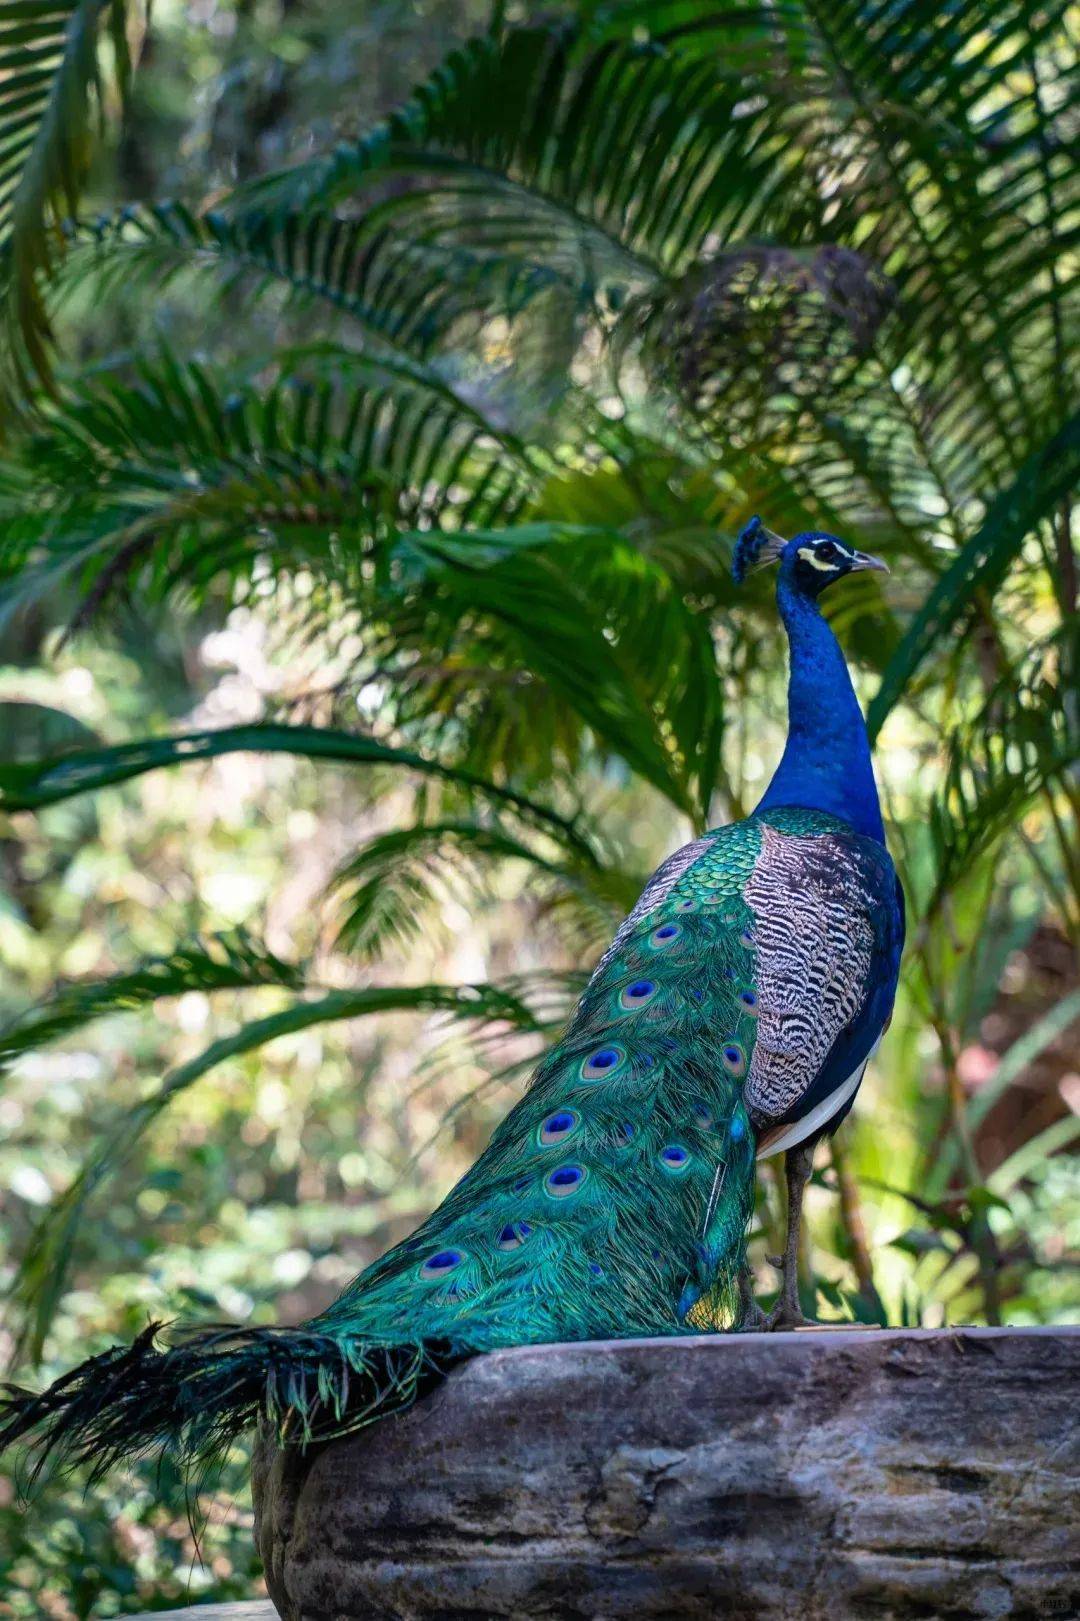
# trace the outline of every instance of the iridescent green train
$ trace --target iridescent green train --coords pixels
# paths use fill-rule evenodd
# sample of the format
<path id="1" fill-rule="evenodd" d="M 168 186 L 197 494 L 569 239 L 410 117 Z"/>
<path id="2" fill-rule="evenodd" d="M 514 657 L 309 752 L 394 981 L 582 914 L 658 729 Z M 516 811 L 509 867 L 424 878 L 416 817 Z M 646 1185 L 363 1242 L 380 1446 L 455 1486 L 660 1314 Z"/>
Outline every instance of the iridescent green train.
<path id="1" fill-rule="evenodd" d="M 523 1343 L 623 1335 L 669 1334 L 734 1323 L 753 1186 L 754 1135 L 741 1096 L 756 1029 L 753 917 L 742 895 L 760 847 L 760 827 L 754 819 L 714 831 L 689 849 L 695 858 L 664 892 L 664 868 L 595 974 L 562 1040 L 541 1064 L 527 1093 L 496 1131 L 487 1150 L 415 1235 L 362 1274 L 318 1323 L 335 1333 L 416 1334 L 465 1342 L 474 1350 Z M 832 819 L 781 811 L 771 819 L 793 830 Z"/>

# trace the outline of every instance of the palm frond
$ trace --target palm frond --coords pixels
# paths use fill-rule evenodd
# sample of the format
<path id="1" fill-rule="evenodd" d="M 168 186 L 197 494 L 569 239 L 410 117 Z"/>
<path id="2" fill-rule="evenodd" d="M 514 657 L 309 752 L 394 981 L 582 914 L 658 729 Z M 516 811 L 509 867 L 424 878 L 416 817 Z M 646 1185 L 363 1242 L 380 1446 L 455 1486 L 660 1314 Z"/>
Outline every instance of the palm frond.
<path id="1" fill-rule="evenodd" d="M 536 301 L 567 291 L 555 268 L 518 262 L 461 243 L 426 240 L 422 232 L 395 232 L 377 210 L 359 220 L 326 212 L 304 214 L 195 212 L 177 201 L 123 208 L 110 216 L 70 225 L 68 253 L 56 279 L 55 297 L 62 300 L 89 282 L 97 293 L 130 296 L 134 286 L 159 296 L 181 278 L 212 275 L 219 285 L 211 295 L 223 300 L 240 285 L 248 304 L 276 293 L 302 311 L 321 304 L 353 324 L 359 344 L 369 354 L 390 350 L 423 361 L 473 340 L 492 315 L 514 322 Z"/>
<path id="2" fill-rule="evenodd" d="M 747 173 L 747 158 L 765 127 L 761 109 L 742 105 L 757 86 L 746 77 L 665 48 L 605 44 L 590 53 L 572 25 L 517 29 L 472 40 L 451 55 L 403 108 L 361 140 L 237 193 L 229 211 L 283 211 L 288 205 L 310 212 L 384 190 L 387 175 L 423 176 L 423 182 L 393 202 L 397 221 L 416 214 L 434 231 L 436 220 L 453 240 L 479 240 L 486 248 L 526 257 L 542 244 L 557 266 L 578 269 L 589 255 L 594 286 L 602 290 L 606 275 L 652 278 L 664 266 L 691 263 L 709 234 L 753 204 L 760 172 Z M 673 234 L 670 221 L 679 201 L 692 204 Z"/>
<path id="3" fill-rule="evenodd" d="M 367 606 L 363 635 L 376 661 L 379 641 L 392 646 L 398 690 L 418 694 L 412 710 L 443 711 L 459 730 L 478 689 L 487 688 L 472 734 L 491 754 L 514 710 L 538 738 L 537 702 L 585 727 L 699 822 L 716 782 L 722 721 L 721 696 L 707 616 L 692 610 L 664 564 L 618 531 L 551 524 L 491 530 L 520 509 L 535 473 L 512 438 L 495 438 L 475 414 L 407 368 L 355 363 L 365 385 L 343 398 L 339 380 L 231 395 L 200 366 L 181 367 L 166 357 L 128 383 L 112 377 L 53 419 L 27 450 L 40 507 L 37 533 L 25 523 L 10 528 L 0 552 L 10 583 L 0 598 L 9 608 L 65 579 L 84 596 L 80 621 L 121 585 L 137 580 L 155 592 L 204 592 L 224 577 L 247 583 L 255 562 L 288 573 L 305 566 L 338 591 L 333 612 Z M 481 677 L 467 703 L 461 674 L 467 670 L 523 677 L 496 695 Z M 470 527 L 459 543 L 406 529 L 419 522 Z M 454 698 L 422 680 L 437 646 Z M 21 483 L 8 492 L 13 507 L 29 496 Z M 493 725 L 492 701 L 503 699 L 503 722 Z M 176 465 L 175 444 L 185 444 L 186 464 Z M 715 575 L 727 554 L 717 546 Z"/>
<path id="4" fill-rule="evenodd" d="M 680 408 L 744 483 L 764 485 L 792 513 L 917 551 L 933 576 L 967 536 L 975 503 L 1006 483 L 1065 418 L 1069 231 L 1060 66 L 1063 18 L 1020 1 L 969 6 L 959 31 L 924 0 L 882 10 L 859 0 L 826 9 L 808 2 L 784 11 L 701 19 L 721 30 L 708 48 L 678 7 L 657 12 L 662 42 L 628 42 L 614 14 L 601 10 L 589 26 L 516 29 L 469 43 L 372 135 L 234 196 L 214 215 L 144 211 L 104 229 L 102 251 L 212 260 L 353 307 L 374 334 L 430 355 L 450 344 L 462 321 L 512 307 L 542 284 L 572 290 L 570 308 L 592 310 L 591 340 L 611 334 L 647 375 L 623 382 L 631 404 Z M 460 477 L 452 454 L 385 496 L 393 520 L 421 490 L 443 528 L 493 521 L 472 510 L 472 495 L 490 495 L 483 457 Z M 90 573 L 110 551 L 122 576 L 151 549 L 142 522 L 94 502 L 79 518 Z M 290 535 L 294 558 L 315 527 L 371 521 L 325 498 L 325 478 L 297 486 L 285 468 L 286 509 L 315 515 Z M 206 495 L 181 491 L 168 522 L 208 523 L 221 494 L 214 479 Z M 250 559 L 256 540 L 218 537 L 201 554 Z M 266 490 L 246 506 L 286 523 Z M 586 391 L 608 386 L 587 343 L 576 357 L 593 356 Z M 450 492 L 471 491 L 460 511 L 443 511 Z M 410 448 L 416 439 L 405 423 L 387 439 Z M 519 479 L 496 521 L 524 497 Z M 461 264 L 462 275 L 439 278 L 439 264 Z M 201 568 L 187 548 L 177 574 Z M 409 274 L 420 266 L 416 298 L 408 303 Z"/>
<path id="5" fill-rule="evenodd" d="M 994 594 L 1027 538 L 1066 500 L 1080 476 L 1080 414 L 1076 415 L 1027 462 L 1014 483 L 990 503 L 983 523 L 957 555 L 937 583 L 905 635 L 886 670 L 867 716 L 871 738 L 875 738 L 889 713 L 933 649 L 943 646 L 962 620 L 971 616 L 973 604 Z"/>
<path id="6" fill-rule="evenodd" d="M 930 805 L 930 829 L 936 856 L 934 887 L 922 910 L 925 916 L 932 913 L 1003 833 L 1020 819 L 1039 793 L 1056 791 L 1074 777 L 1080 760 L 1080 735 L 1068 696 L 1072 651 L 1080 624 L 1075 619 L 1029 653 L 1022 666 L 993 688 L 975 716 L 951 733 L 945 779 Z"/>
<path id="7" fill-rule="evenodd" d="M 699 4 L 694 0 L 587 0 L 576 8 L 584 24 L 583 35 L 590 40 L 649 40 L 676 45 L 682 51 L 711 57 L 741 50 L 752 60 L 774 55 L 780 38 L 791 41 L 799 20 L 796 7 L 786 7 L 780 19 L 772 7 L 744 8 L 736 11 Z"/>
<path id="8" fill-rule="evenodd" d="M 49 380 L 48 321 L 40 284 L 63 254 L 63 240 L 56 227 L 66 212 L 74 214 L 88 162 L 92 109 L 103 105 L 100 43 L 103 17 L 107 19 L 115 86 L 124 93 L 130 72 L 126 27 L 129 8 L 126 0 L 18 0 L 5 6 L 0 26 L 0 295 L 3 299 L 6 385 L 9 393 L 31 388 L 33 372 Z"/>
<path id="9" fill-rule="evenodd" d="M 392 829 L 369 840 L 338 868 L 331 882 L 331 893 L 337 893 L 342 916 L 335 943 L 368 959 L 382 955 L 388 947 L 403 948 L 427 925 L 435 898 L 461 900 L 466 892 L 475 901 L 480 864 L 518 860 L 549 874 L 558 870 L 557 864 L 502 828 L 460 820 L 440 820 Z"/>
<path id="10" fill-rule="evenodd" d="M 523 1030 L 536 1029 L 534 1013 L 514 990 L 485 983 L 477 986 L 376 987 L 331 992 L 315 1000 L 298 1000 L 278 1012 L 247 1023 L 174 1070 L 141 1103 L 128 1110 L 109 1127 L 69 1187 L 44 1213 L 33 1231 L 9 1297 L 21 1349 L 34 1360 L 40 1357 L 45 1337 L 66 1284 L 81 1223 L 97 1189 L 131 1155 L 146 1132 L 179 1096 L 220 1063 L 256 1050 L 278 1037 L 326 1023 L 397 1011 L 441 1013 L 469 1024 L 488 1021 Z"/>
<path id="11" fill-rule="evenodd" d="M 236 751 L 279 752 L 355 765 L 394 766 L 460 786 L 513 810 L 523 818 L 552 832 L 587 859 L 593 859 L 592 847 L 571 820 L 507 787 L 486 780 L 469 771 L 364 736 L 324 728 L 264 723 L 154 738 L 107 748 L 73 751 L 40 761 L 0 764 L 0 810 L 36 810 L 80 794 L 124 782 L 154 769 L 213 758 Z"/>
<path id="12" fill-rule="evenodd" d="M 722 692 L 708 618 L 693 611 L 668 573 L 617 530 L 537 526 L 462 537 L 428 534 L 402 537 L 393 553 L 398 566 L 391 599 L 379 602 L 391 636 L 401 649 L 421 640 L 428 648 L 441 645 L 449 661 L 479 621 L 502 645 L 502 662 L 528 673 L 585 724 L 602 746 L 613 751 L 695 820 L 703 818 L 718 774 L 722 716 Z"/>
<path id="13" fill-rule="evenodd" d="M 543 265 L 592 302 L 594 331 L 615 337 L 614 357 L 631 366 L 622 393 L 645 400 L 658 381 L 746 483 L 761 482 L 793 514 L 916 554 L 933 579 L 969 542 L 973 513 L 1061 434 L 1074 396 L 1066 361 L 1076 308 L 1069 284 L 1074 177 L 1068 174 L 1062 64 L 1068 26 L 1060 9 L 1042 12 L 1024 0 L 968 7 L 960 27 L 922 0 L 887 9 L 852 0 L 842 5 L 692 19 L 680 7 L 638 8 L 665 37 L 661 43 L 626 42 L 629 21 L 601 8 L 590 26 L 516 30 L 470 43 L 373 135 L 231 200 L 229 219 L 262 223 L 280 206 L 324 222 L 339 205 L 439 251 L 479 252 L 524 274 Z"/>
<path id="14" fill-rule="evenodd" d="M 0 1029 L 0 1071 L 27 1051 L 36 1050 L 110 1014 L 131 1011 L 165 997 L 177 997 L 191 991 L 211 993 L 221 990 L 273 986 L 299 991 L 305 984 L 306 965 L 286 962 L 242 928 L 184 942 L 165 955 L 145 959 L 137 967 L 98 979 L 76 981 L 56 988 L 46 1002 Z"/>
<path id="15" fill-rule="evenodd" d="M 4 755 L 7 760 L 34 758 L 44 752 L 58 752 L 64 748 L 95 743 L 99 740 L 94 730 L 69 712 L 44 704 L 20 700 L 0 700 L 0 735 L 4 740 Z"/>
<path id="16" fill-rule="evenodd" d="M 331 893 L 338 895 L 341 920 L 336 944 L 370 959 L 392 947 L 398 951 L 429 927 L 436 904 L 450 900 L 474 908 L 482 897 L 484 877 L 499 871 L 505 862 L 523 863 L 528 872 L 529 890 L 541 911 L 567 917 L 575 926 L 575 953 L 586 961 L 592 946 L 598 954 L 633 904 L 643 884 L 632 874 L 558 853 L 547 854 L 501 826 L 458 819 L 421 822 L 375 835 L 339 867 L 330 884 Z"/>
<path id="17" fill-rule="evenodd" d="M 769 242 L 790 252 L 836 248 L 865 274 L 887 276 L 894 316 L 882 329 L 874 386 L 883 400 L 890 391 L 911 435 L 937 441 L 937 464 L 950 483 L 1014 470 L 1054 422 L 1053 388 L 1065 358 L 1051 332 L 1063 306 L 1070 191 L 1063 70 L 1064 15 L 1017 0 L 1003 10 L 989 0 L 967 7 L 960 28 L 923 0 L 885 9 L 856 0 L 828 8 L 808 2 L 768 16 L 751 11 L 729 20 L 723 48 L 702 54 L 677 30 L 665 43 L 608 42 L 595 49 L 572 28 L 520 29 L 473 42 L 452 56 L 408 104 L 367 138 L 260 185 L 249 207 L 285 197 L 309 211 L 376 202 L 388 176 L 419 176 L 393 203 L 395 220 L 437 221 L 448 237 L 526 262 L 548 260 L 619 308 L 630 293 L 708 271 L 713 256 Z M 935 399 L 921 402 L 890 375 L 905 358 L 933 376 Z M 823 430 L 841 379 L 826 352 L 815 414 Z M 841 300 L 865 349 L 875 323 L 850 305 L 847 286 Z M 956 431 L 959 413 L 973 432 Z"/>
<path id="18" fill-rule="evenodd" d="M 969 1133 L 975 1133 L 994 1107 L 1030 1066 L 1080 1018 L 1080 991 L 1075 990 L 1056 1003 L 1019 1036 L 1005 1052 L 993 1074 L 968 1102 L 965 1112 L 965 1120 Z M 935 1185 L 946 1188 L 960 1157 L 961 1144 L 953 1138 L 943 1142 L 935 1166 Z"/>
<path id="19" fill-rule="evenodd" d="M 373 362 L 310 348 L 281 357 L 277 381 L 236 383 L 197 363 L 181 364 L 166 352 L 139 362 L 130 378 L 118 370 L 99 373 L 61 398 L 0 480 L 0 507 L 20 520 L 6 527 L 0 553 L 0 579 L 19 600 L 67 581 L 85 598 L 84 616 L 113 590 L 138 577 L 150 591 L 204 592 L 213 581 L 249 576 L 255 559 L 294 570 L 330 556 L 345 579 L 359 576 L 363 556 L 380 539 L 419 524 L 468 525 L 510 520 L 521 508 L 533 478 L 523 449 L 429 369 L 400 360 Z"/>

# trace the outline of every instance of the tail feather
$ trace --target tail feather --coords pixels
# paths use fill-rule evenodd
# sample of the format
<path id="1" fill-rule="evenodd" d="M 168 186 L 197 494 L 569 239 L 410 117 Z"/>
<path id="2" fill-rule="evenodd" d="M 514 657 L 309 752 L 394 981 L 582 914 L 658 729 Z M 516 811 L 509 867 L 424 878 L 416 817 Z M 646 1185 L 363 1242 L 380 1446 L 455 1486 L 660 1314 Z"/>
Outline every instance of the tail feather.
<path id="1" fill-rule="evenodd" d="M 50 1461 L 88 1468 L 93 1481 L 136 1456 L 168 1448 L 182 1467 L 210 1468 L 259 1417 L 276 1429 L 282 1441 L 307 1443 L 359 1427 L 408 1406 L 443 1376 L 461 1354 L 445 1341 L 380 1345 L 306 1329 L 210 1327 L 182 1334 L 175 1343 L 159 1348 L 163 1324 L 150 1324 L 130 1346 L 114 1348 L 81 1364 L 40 1394 L 7 1385 L 0 1409 L 0 1450 L 33 1436 L 38 1449 L 31 1478 L 36 1479 Z"/>

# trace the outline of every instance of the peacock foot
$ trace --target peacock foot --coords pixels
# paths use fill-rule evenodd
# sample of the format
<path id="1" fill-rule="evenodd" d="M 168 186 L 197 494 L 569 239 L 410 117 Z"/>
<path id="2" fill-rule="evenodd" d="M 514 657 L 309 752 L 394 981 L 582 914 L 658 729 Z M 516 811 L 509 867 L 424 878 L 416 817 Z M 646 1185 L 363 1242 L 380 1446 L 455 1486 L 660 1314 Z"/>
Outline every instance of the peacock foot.
<path id="1" fill-rule="evenodd" d="M 819 1326 L 816 1320 L 803 1314 L 799 1297 L 797 1280 L 793 1274 L 789 1274 L 789 1268 L 784 1257 L 770 1257 L 770 1263 L 776 1266 L 781 1274 L 781 1290 L 775 1305 L 765 1318 L 763 1325 L 766 1331 L 782 1331 L 803 1328 L 813 1328 Z"/>
<path id="2" fill-rule="evenodd" d="M 769 1326 L 769 1317 L 752 1297 L 748 1302 L 744 1302 L 738 1324 L 737 1332 L 759 1332 L 767 1330 Z"/>
<path id="3" fill-rule="evenodd" d="M 781 1297 L 770 1313 L 764 1316 L 763 1326 L 766 1331 L 783 1331 L 804 1328 L 817 1328 L 821 1326 L 816 1319 L 805 1316 L 797 1306 L 793 1306 Z"/>

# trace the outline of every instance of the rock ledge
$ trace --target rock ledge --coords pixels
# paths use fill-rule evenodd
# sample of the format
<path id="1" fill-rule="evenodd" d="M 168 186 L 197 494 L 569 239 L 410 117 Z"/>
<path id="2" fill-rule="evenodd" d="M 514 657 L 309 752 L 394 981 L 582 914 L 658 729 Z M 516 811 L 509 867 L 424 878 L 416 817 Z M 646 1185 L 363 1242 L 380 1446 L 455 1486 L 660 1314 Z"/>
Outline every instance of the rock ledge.
<path id="1" fill-rule="evenodd" d="M 500 1351 L 466 1364 L 412 1412 L 301 1457 L 261 1445 L 255 1460 L 257 1528 L 270 1591 L 284 1621 L 357 1621 L 362 1618 L 499 1618 L 746 1617 L 757 1621 L 1068 1616 L 1080 1613 L 1080 1328 L 1026 1330 L 833 1331 L 556 1345 Z"/>

